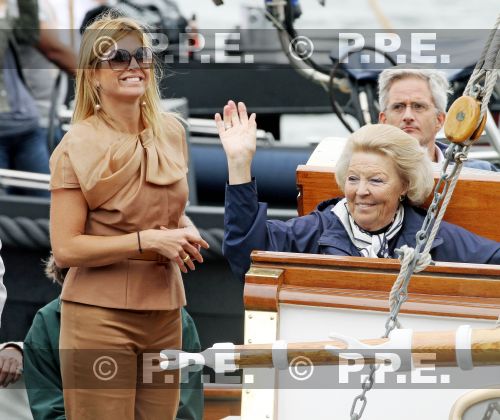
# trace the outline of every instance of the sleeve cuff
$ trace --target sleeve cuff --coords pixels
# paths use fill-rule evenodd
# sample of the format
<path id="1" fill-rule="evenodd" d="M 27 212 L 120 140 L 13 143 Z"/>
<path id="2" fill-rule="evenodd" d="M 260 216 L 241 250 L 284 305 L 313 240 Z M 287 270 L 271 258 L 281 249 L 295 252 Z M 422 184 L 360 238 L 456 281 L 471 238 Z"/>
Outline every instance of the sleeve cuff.
<path id="1" fill-rule="evenodd" d="M 16 348 L 17 349 L 23 354 L 23 342 L 7 342 L 0 344 L 0 350 L 3 350 L 10 347 L 12 348 Z"/>
<path id="2" fill-rule="evenodd" d="M 252 188 L 256 190 L 257 189 L 255 177 L 252 177 L 250 182 L 239 184 L 229 184 L 229 181 L 226 181 L 226 190 L 236 190 L 246 188 Z"/>
<path id="3" fill-rule="evenodd" d="M 258 200 L 257 187 L 255 179 L 254 177 L 249 183 L 231 185 L 226 182 L 225 203 L 226 210 L 231 209 L 238 209 L 237 213 L 241 214 L 240 206 L 244 206 L 250 213 L 254 213 L 258 207 Z"/>

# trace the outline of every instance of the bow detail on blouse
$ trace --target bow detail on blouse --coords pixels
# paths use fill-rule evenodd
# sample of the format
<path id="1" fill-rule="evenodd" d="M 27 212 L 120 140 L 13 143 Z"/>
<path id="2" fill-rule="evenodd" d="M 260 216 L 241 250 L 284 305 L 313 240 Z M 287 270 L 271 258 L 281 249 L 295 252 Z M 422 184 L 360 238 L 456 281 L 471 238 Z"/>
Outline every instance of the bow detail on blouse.
<path id="1" fill-rule="evenodd" d="M 81 188 L 91 209 L 95 209 L 111 198 L 122 188 L 129 184 L 131 180 L 140 177 L 144 177 L 145 181 L 158 185 L 171 185 L 184 177 L 187 171 L 184 147 L 178 139 L 177 135 L 169 136 L 167 129 L 163 139 L 154 136 L 151 128 L 147 128 L 138 135 L 134 135 L 117 132 L 102 122 L 96 126 L 100 129 L 89 133 L 86 141 L 71 142 L 68 146 L 68 155 L 79 179 Z M 96 137 L 91 139 L 92 134 Z"/>

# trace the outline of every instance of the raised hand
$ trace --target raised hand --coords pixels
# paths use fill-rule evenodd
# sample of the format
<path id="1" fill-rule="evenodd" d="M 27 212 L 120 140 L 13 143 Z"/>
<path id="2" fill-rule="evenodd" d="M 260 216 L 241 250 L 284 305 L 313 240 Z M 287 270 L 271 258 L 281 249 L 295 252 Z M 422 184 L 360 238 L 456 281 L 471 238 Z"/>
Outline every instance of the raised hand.
<path id="1" fill-rule="evenodd" d="M 215 116 L 215 120 L 219 135 L 228 161 L 229 179 L 229 184 L 237 184 L 249 182 L 251 179 L 251 163 L 256 150 L 256 116 L 254 113 L 249 117 L 244 103 L 239 102 L 237 107 L 234 101 L 229 101 L 223 111 L 223 118 L 218 112 Z"/>

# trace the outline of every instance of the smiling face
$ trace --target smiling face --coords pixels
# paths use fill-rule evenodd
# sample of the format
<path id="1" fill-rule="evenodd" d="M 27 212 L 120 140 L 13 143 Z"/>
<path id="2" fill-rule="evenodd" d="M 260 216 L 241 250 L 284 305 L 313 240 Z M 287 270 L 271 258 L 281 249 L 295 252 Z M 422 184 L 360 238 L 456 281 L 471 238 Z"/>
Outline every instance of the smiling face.
<path id="1" fill-rule="evenodd" d="M 402 79 L 394 81 L 389 89 L 387 97 L 387 108 L 379 114 L 379 120 L 381 123 L 388 124 L 398 127 L 418 140 L 421 146 L 425 147 L 429 151 L 429 155 L 434 159 L 435 155 L 435 138 L 444 123 L 445 114 L 437 111 L 430 89 L 429 84 L 425 80 L 414 77 L 407 77 Z"/>
<path id="2" fill-rule="evenodd" d="M 95 70 L 94 81 L 99 90 L 99 95 L 103 104 L 108 104 L 139 101 L 144 95 L 150 79 L 150 68 L 141 68 L 138 63 L 135 57 L 132 57 L 129 65 L 123 70 L 113 70 L 108 61 L 101 61 Z M 116 42 L 116 49 L 128 51 L 133 56 L 139 48 L 144 47 L 138 36 L 132 33 L 127 35 Z"/>
<path id="3" fill-rule="evenodd" d="M 399 204 L 399 197 L 407 193 L 407 187 L 401 179 L 391 158 L 381 154 L 368 152 L 355 152 L 352 156 L 348 169 L 344 188 L 348 209 L 355 222 L 363 229 L 372 232 L 383 228 L 392 222 Z"/>

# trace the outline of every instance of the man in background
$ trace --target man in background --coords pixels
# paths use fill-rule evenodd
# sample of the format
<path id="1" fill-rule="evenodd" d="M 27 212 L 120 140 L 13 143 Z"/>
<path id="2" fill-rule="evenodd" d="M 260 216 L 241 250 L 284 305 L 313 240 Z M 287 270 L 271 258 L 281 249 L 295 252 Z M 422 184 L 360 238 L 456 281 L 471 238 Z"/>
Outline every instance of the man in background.
<path id="1" fill-rule="evenodd" d="M 422 147 L 426 149 L 431 160 L 439 164 L 444 160 L 444 155 L 447 145 L 435 140 L 437 134 L 443 126 L 445 120 L 449 89 L 449 84 L 444 72 L 428 69 L 410 69 L 398 67 L 384 70 L 380 75 L 378 80 L 380 109 L 379 122 L 396 126 L 417 139 Z M 468 160 L 463 165 L 472 168 L 493 171 L 497 171 L 496 167 L 487 161 L 475 160 Z"/>

